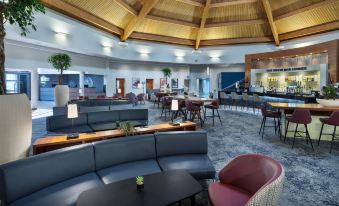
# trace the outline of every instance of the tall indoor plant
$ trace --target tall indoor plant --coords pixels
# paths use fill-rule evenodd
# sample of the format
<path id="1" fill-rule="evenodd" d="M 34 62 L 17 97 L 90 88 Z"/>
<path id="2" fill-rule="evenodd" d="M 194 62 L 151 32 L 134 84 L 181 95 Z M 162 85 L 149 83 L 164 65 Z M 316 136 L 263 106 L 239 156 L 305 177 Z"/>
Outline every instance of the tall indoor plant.
<path id="1" fill-rule="evenodd" d="M 168 80 L 172 74 L 171 69 L 169 68 L 163 68 L 162 70 L 165 78 L 166 80 L 166 90 L 169 90 L 170 88 L 170 83 L 169 85 Z"/>
<path id="2" fill-rule="evenodd" d="M 61 106 L 65 106 L 69 100 L 69 89 L 68 85 L 63 85 L 63 73 L 71 67 L 71 58 L 68 54 L 60 53 L 59 53 L 51 55 L 48 59 L 48 62 L 51 63 L 54 68 L 59 72 L 58 81 L 58 85 L 55 87 L 54 92 L 55 106 L 59 107 Z"/>
<path id="3" fill-rule="evenodd" d="M 29 147 L 31 143 L 32 131 L 32 114 L 29 100 L 26 94 L 5 95 L 6 93 L 5 70 L 5 45 L 4 43 L 6 34 L 5 27 L 6 23 L 19 26 L 21 30 L 21 35 L 25 36 L 29 31 L 31 29 L 36 31 L 36 27 L 34 24 L 34 14 L 38 12 L 45 12 L 44 7 L 40 4 L 38 0 L 1 0 L 0 3 L 0 79 L 0 116 L 3 117 L 0 121 L 0 129 L 1 133 L 0 140 L 0 164 L 26 157 L 27 156 Z"/>
<path id="4" fill-rule="evenodd" d="M 324 98 L 322 99 L 316 99 L 318 103 L 322 105 L 322 106 L 329 107 L 339 107 L 339 99 L 337 99 L 337 92 L 336 88 L 332 85 L 328 85 L 330 86 L 324 86 L 322 90 L 322 94 Z"/>

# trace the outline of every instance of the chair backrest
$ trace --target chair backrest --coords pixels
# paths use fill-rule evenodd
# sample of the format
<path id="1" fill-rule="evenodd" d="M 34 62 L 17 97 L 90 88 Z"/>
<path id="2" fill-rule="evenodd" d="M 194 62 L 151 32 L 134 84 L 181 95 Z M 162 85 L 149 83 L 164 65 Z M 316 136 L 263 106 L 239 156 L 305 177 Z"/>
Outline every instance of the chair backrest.
<path id="1" fill-rule="evenodd" d="M 309 110 L 301 109 L 295 109 L 292 115 L 292 117 L 291 122 L 303 124 L 308 124 L 312 122 L 312 119 L 311 114 Z"/>
<path id="2" fill-rule="evenodd" d="M 223 99 L 227 99 L 227 96 L 225 92 L 221 91 L 220 94 L 220 98 Z"/>
<path id="3" fill-rule="evenodd" d="M 242 93 L 242 97 L 244 101 L 248 101 L 249 99 L 249 95 L 246 93 Z"/>
<path id="4" fill-rule="evenodd" d="M 262 101 L 261 100 L 258 94 L 253 94 L 253 101 L 258 102 Z"/>
<path id="5" fill-rule="evenodd" d="M 334 111 L 330 116 L 327 122 L 333 125 L 339 126 L 339 111 Z"/>
<path id="6" fill-rule="evenodd" d="M 268 114 L 267 107 L 267 103 L 263 103 L 262 105 L 261 103 L 261 110 L 262 116 L 266 116 Z"/>
<path id="7" fill-rule="evenodd" d="M 246 191 L 255 196 L 259 191 L 272 184 L 278 179 L 284 175 L 283 168 L 280 163 L 267 156 L 262 155 L 258 154 L 247 154 L 245 155 L 241 155 L 235 158 L 222 169 L 219 174 L 219 178 L 221 183 L 228 184 Z"/>

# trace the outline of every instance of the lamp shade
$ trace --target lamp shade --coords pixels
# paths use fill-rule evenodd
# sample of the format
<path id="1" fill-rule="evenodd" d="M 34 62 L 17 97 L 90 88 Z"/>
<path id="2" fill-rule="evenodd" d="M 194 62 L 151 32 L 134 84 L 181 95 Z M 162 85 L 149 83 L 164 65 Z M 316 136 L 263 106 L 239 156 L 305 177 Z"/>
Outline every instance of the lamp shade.
<path id="1" fill-rule="evenodd" d="M 171 109 L 172 111 L 176 111 L 179 110 L 178 100 L 174 100 L 174 98 L 171 103 Z"/>
<path id="2" fill-rule="evenodd" d="M 77 104 L 69 104 L 68 107 L 68 113 L 67 117 L 70 118 L 78 118 L 78 111 Z"/>

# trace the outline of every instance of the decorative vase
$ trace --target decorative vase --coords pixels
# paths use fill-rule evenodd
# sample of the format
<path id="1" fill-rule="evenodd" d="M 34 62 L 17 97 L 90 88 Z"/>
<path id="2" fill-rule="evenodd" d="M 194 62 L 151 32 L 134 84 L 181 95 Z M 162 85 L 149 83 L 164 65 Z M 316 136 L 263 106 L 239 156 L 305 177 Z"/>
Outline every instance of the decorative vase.
<path id="1" fill-rule="evenodd" d="M 334 99 L 336 100 L 330 99 L 316 99 L 317 102 L 321 105 L 325 107 L 339 107 L 339 99 Z"/>
<path id="2" fill-rule="evenodd" d="M 57 107 L 61 107 L 66 106 L 69 100 L 69 89 L 68 85 L 57 85 L 54 90 L 54 94 L 55 106 Z"/>
<path id="3" fill-rule="evenodd" d="M 0 140 L 0 164 L 2 164 L 27 157 L 30 145 L 31 145 L 32 129 L 32 112 L 29 99 L 25 94 L 16 94 L 14 95 L 0 95 L 0 115 L 2 119 L 0 123 L 0 129 L 1 133 Z"/>

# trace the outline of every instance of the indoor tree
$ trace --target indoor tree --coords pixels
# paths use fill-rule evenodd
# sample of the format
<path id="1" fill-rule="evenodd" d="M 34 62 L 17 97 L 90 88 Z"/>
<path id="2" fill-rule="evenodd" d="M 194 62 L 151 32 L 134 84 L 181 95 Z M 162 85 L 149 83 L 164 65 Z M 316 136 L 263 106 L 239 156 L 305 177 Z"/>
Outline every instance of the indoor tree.
<path id="1" fill-rule="evenodd" d="M 170 68 L 163 68 L 162 70 L 165 78 L 166 80 L 166 86 L 168 83 L 167 79 L 170 78 L 170 77 L 172 73 Z"/>
<path id="2" fill-rule="evenodd" d="M 35 32 L 36 27 L 33 23 L 35 18 L 34 15 L 36 12 L 40 12 L 45 13 L 44 5 L 40 4 L 38 0 L 0 0 L 0 13 L 1 11 L 0 20 L 0 95 L 4 95 L 6 91 L 5 74 L 5 53 L 4 42 L 6 34 L 5 27 L 6 21 L 10 24 L 18 25 L 21 30 L 21 35 L 25 37 L 31 27 Z"/>
<path id="3" fill-rule="evenodd" d="M 70 68 L 71 64 L 71 57 L 67 54 L 62 53 L 59 53 L 52 55 L 48 58 L 48 62 L 52 64 L 55 69 L 58 70 L 59 74 L 58 83 L 60 85 L 62 85 L 63 72 L 68 69 Z"/>

